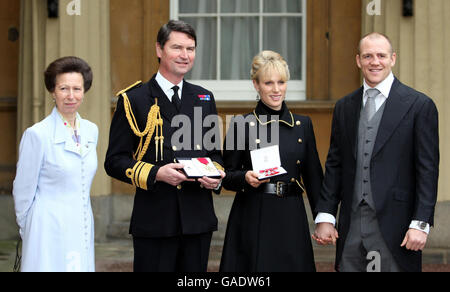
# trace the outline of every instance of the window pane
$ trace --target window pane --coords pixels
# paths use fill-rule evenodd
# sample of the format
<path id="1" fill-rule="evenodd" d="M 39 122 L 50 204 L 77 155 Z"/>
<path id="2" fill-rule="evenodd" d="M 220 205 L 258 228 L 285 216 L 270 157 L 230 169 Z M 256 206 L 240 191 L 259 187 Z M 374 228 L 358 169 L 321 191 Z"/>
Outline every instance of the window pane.
<path id="1" fill-rule="evenodd" d="M 250 74 L 252 59 L 258 53 L 259 47 L 259 22 L 257 17 L 222 17 L 221 42 L 221 80 L 246 80 L 250 79 Z"/>
<path id="2" fill-rule="evenodd" d="M 179 1 L 179 13 L 216 13 L 217 11 L 217 1 L 213 0 L 181 0 L 183 1 Z"/>
<path id="3" fill-rule="evenodd" d="M 302 19 L 299 17 L 287 17 L 283 18 L 277 17 L 266 17 L 264 20 L 264 38 L 263 42 L 265 50 L 272 50 L 278 52 L 285 58 L 288 63 L 291 75 L 291 80 L 302 80 Z"/>
<path id="4" fill-rule="evenodd" d="M 264 0 L 264 12 L 269 13 L 301 13 L 302 11 L 302 0 Z"/>
<path id="5" fill-rule="evenodd" d="M 179 18 L 182 20 L 192 25 L 196 31 L 197 37 L 197 44 L 195 64 L 191 72 L 186 75 L 186 78 L 196 80 L 200 79 L 207 80 L 217 79 L 217 22 L 216 18 Z"/>
<path id="6" fill-rule="evenodd" d="M 258 13 L 259 11 L 259 0 L 224 0 L 226 1 L 221 1 L 221 12 L 226 13 Z"/>

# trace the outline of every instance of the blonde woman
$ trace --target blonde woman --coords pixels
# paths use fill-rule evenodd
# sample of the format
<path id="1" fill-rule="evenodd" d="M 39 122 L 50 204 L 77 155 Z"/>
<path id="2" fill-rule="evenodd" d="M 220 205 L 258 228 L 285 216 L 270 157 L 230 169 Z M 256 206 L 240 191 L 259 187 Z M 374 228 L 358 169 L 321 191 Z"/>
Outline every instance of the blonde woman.
<path id="1" fill-rule="evenodd" d="M 270 272 L 315 271 L 314 259 L 308 223 L 303 197 L 305 189 L 313 211 L 319 197 L 323 173 L 317 151 L 312 123 L 309 117 L 292 114 L 285 102 L 287 86 L 290 75 L 287 63 L 277 52 L 263 51 L 254 58 L 251 73 L 252 80 L 260 99 L 254 111 L 242 117 L 245 121 L 245 127 L 238 127 L 237 116 L 228 131 L 224 152 L 224 162 L 227 175 L 223 182 L 225 188 L 237 192 L 229 218 L 221 264 L 221 272 Z M 251 157 L 251 150 L 264 148 L 270 146 L 278 146 L 281 165 L 288 173 L 263 180 L 259 180 L 260 173 L 254 172 Z M 234 145 L 228 141 L 233 133 Z"/>

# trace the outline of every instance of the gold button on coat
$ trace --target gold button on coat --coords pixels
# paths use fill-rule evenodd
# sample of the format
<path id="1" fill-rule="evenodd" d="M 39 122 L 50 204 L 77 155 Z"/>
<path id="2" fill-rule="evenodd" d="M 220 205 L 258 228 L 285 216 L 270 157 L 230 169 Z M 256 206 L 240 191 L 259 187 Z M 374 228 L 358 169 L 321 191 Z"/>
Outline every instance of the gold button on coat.
<path id="1" fill-rule="evenodd" d="M 298 143 L 303 143 L 303 140 L 302 139 L 298 139 Z"/>
<path id="2" fill-rule="evenodd" d="M 180 186 L 179 184 L 177 187 L 178 190 L 181 190 L 182 188 L 181 184 Z"/>
<path id="3" fill-rule="evenodd" d="M 300 120 L 299 122 L 298 120 L 296 123 L 297 126 L 300 126 L 301 124 Z"/>
<path id="4" fill-rule="evenodd" d="M 172 149 L 173 151 L 177 151 L 177 147 L 175 146 L 173 146 Z"/>

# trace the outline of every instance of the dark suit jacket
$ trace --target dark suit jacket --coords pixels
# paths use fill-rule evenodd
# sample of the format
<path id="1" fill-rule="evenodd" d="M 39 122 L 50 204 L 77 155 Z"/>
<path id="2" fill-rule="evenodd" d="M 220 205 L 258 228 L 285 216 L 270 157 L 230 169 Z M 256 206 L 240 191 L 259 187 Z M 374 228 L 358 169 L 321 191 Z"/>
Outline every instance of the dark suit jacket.
<path id="1" fill-rule="evenodd" d="M 130 232 L 133 236 L 153 238 L 160 237 L 169 237 L 184 234 L 199 234 L 217 230 L 217 220 L 214 211 L 211 191 L 201 188 L 199 183 L 183 183 L 180 190 L 163 182 L 155 182 L 156 175 L 160 167 L 173 162 L 176 157 L 209 157 L 218 164 L 223 165 L 220 149 L 220 141 L 217 140 L 218 150 L 206 150 L 203 146 L 203 139 L 206 133 L 210 136 L 212 127 L 219 129 L 218 124 L 201 127 L 206 116 L 211 115 L 218 117 L 213 94 L 205 89 L 185 81 L 183 87 L 180 114 L 191 122 L 191 135 L 184 136 L 190 148 L 181 150 L 179 144 L 176 151 L 173 150 L 172 137 L 179 128 L 171 126 L 172 121 L 177 114 L 176 110 L 157 83 L 154 76 L 149 82 L 131 89 L 126 93 L 129 99 L 140 130 L 144 131 L 151 106 L 155 104 L 155 98 L 158 98 L 158 103 L 163 121 L 164 149 L 164 160 L 156 159 L 155 142 L 153 137 L 148 150 L 142 161 L 154 165 L 149 175 L 147 182 L 148 191 L 137 187 L 130 227 Z M 132 158 L 139 144 L 139 138 L 132 132 L 124 111 L 123 97 L 119 97 L 117 107 L 111 125 L 109 145 L 105 162 L 105 170 L 112 177 L 127 183 L 132 184 L 131 180 L 126 175 L 126 170 L 132 167 L 138 162 Z M 210 95 L 210 100 L 201 99 L 198 95 Z M 194 136 L 194 128 L 196 124 L 197 130 L 202 129 L 201 133 Z M 194 108 L 197 108 L 197 122 L 194 122 Z M 215 137 L 220 140 L 220 134 L 218 130 Z M 178 135 L 174 141 L 183 140 Z M 187 126 L 181 123 L 181 127 Z"/>
<path id="2" fill-rule="evenodd" d="M 433 226 L 437 193 L 439 158 L 438 113 L 435 105 L 430 98 L 404 85 L 395 79 L 384 111 L 373 152 L 371 163 L 371 186 L 378 220 L 383 238 L 399 265 L 406 271 L 421 271 L 421 252 L 413 252 L 400 247 L 412 220 L 426 221 Z M 360 89 L 338 101 L 335 108 L 333 118 L 331 143 L 326 164 L 326 171 L 319 204 L 316 211 L 329 213 L 336 216 L 339 202 L 341 203 L 338 230 L 340 236 L 337 246 L 336 266 L 338 265 L 349 229 L 355 179 L 358 123 L 362 104 L 363 88 Z"/>

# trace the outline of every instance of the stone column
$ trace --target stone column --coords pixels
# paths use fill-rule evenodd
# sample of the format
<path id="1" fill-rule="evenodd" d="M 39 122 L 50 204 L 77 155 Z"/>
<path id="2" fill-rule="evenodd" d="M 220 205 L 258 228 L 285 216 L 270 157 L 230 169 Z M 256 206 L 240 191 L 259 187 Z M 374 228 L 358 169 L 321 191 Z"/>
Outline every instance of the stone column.
<path id="1" fill-rule="evenodd" d="M 17 108 L 18 114 L 18 131 L 17 140 L 19 143 L 23 132 L 27 128 L 42 119 L 44 115 L 43 108 L 44 97 L 46 93 L 43 78 L 43 69 L 45 66 L 45 50 L 44 46 L 45 42 L 46 6 L 46 0 L 21 0 L 20 48 L 18 104 Z"/>
<path id="2" fill-rule="evenodd" d="M 65 56 L 76 56 L 82 58 L 88 62 L 93 70 L 94 79 L 92 88 L 86 95 L 79 112 L 82 117 L 96 123 L 99 129 L 99 138 L 97 147 L 98 161 L 98 170 L 91 189 L 92 202 L 96 224 L 96 239 L 105 239 L 107 223 L 109 225 L 109 196 L 111 192 L 111 179 L 107 176 L 103 166 L 108 144 L 109 129 L 111 117 L 111 102 L 110 37 L 109 0 L 80 0 L 76 1 L 64 0 L 59 0 L 59 17 L 51 19 L 47 17 L 47 0 L 21 0 L 21 49 L 19 81 L 18 114 L 18 142 L 26 128 L 41 120 L 50 113 L 54 106 L 49 94 L 45 89 L 43 77 L 43 73 L 48 65 L 56 59 Z M 80 15 L 71 13 L 80 11 Z"/>

